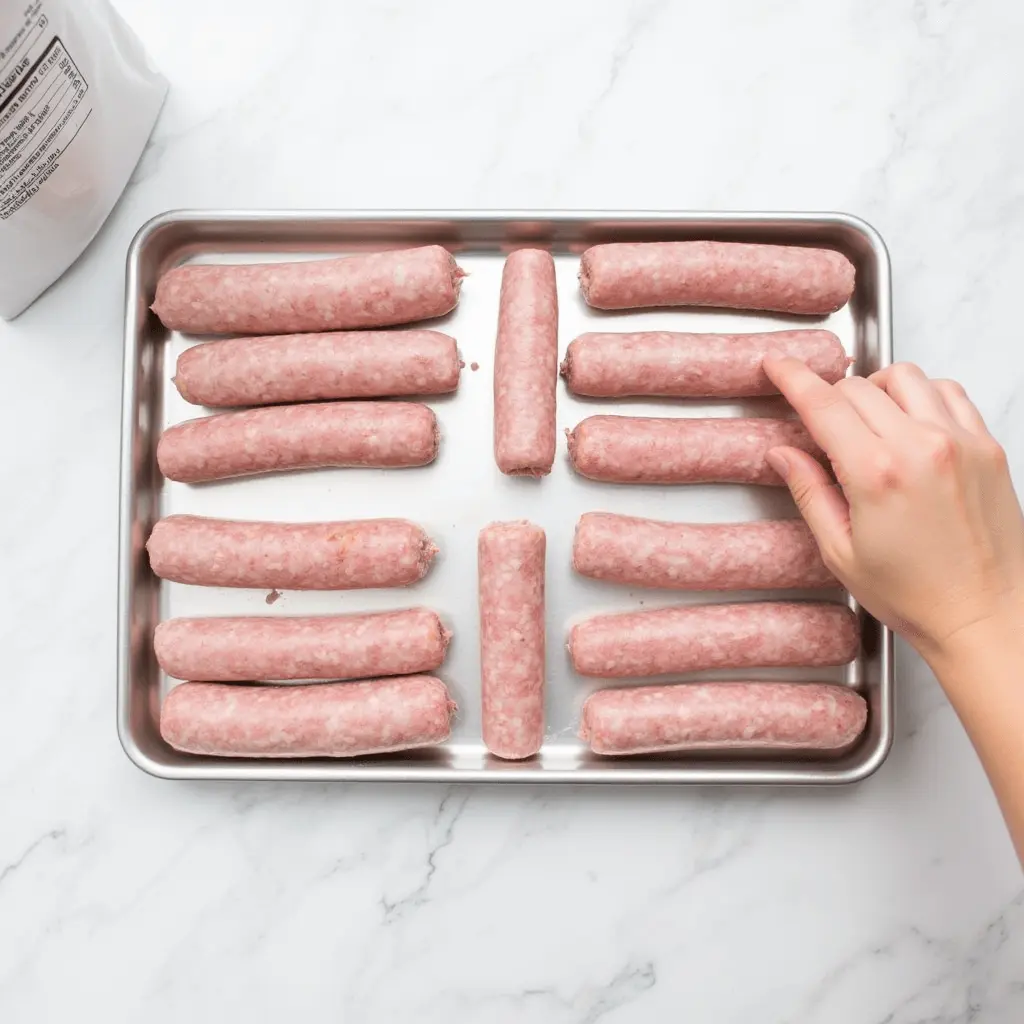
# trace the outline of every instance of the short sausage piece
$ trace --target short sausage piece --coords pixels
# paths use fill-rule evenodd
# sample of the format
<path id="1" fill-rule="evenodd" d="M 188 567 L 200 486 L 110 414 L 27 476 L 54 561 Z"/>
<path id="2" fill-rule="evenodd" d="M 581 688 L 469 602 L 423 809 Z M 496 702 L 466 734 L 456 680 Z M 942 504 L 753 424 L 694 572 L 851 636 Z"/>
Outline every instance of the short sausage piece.
<path id="1" fill-rule="evenodd" d="M 688 590 L 754 590 L 835 587 L 837 582 L 823 564 L 816 541 L 803 519 L 771 520 L 744 523 L 700 524 L 669 522 L 598 512 L 584 514 L 577 523 L 572 550 L 573 568 L 585 577 L 632 586 Z"/>
<path id="2" fill-rule="evenodd" d="M 734 483 L 779 486 L 784 483 L 764 457 L 771 448 L 783 445 L 798 447 L 823 461 L 823 454 L 800 422 L 767 418 L 674 418 L 597 415 L 584 419 L 567 435 L 570 461 L 578 474 L 600 482 L 651 484 Z"/>
<path id="3" fill-rule="evenodd" d="M 480 532 L 478 542 L 479 600 L 480 623 L 483 739 L 488 749 L 497 756 L 510 759 L 532 757 L 542 746 L 544 730 L 545 635 L 545 561 L 546 539 L 543 529 L 527 522 L 492 523 Z"/>
<path id="4" fill-rule="evenodd" d="M 550 473 L 554 461 L 556 432 L 557 338 L 558 314 L 554 261 L 550 253 L 540 250 L 523 249 L 514 252 L 506 259 L 502 279 L 494 369 L 494 446 L 496 463 L 503 474 L 539 477 Z"/>
<path id="5" fill-rule="evenodd" d="M 583 704 L 580 735 L 598 755 L 623 755 L 678 751 L 682 752 L 759 750 L 766 753 L 805 752 L 838 752 L 849 748 L 865 729 L 868 712 L 864 698 L 848 688 L 832 684 L 767 682 L 713 682 L 607 689 L 592 694 Z"/>
<path id="6" fill-rule="evenodd" d="M 367 614 L 282 617 L 277 616 L 180 618 L 159 623 L 154 633 L 154 649 L 161 668 L 173 678 L 218 682 L 350 679 L 409 674 L 434 670 L 443 663 L 450 635 L 434 612 L 423 608 Z"/>
<path id="7" fill-rule="evenodd" d="M 823 330 L 795 330 L 749 334 L 701 334 L 666 332 L 616 333 L 586 333 L 569 344 L 561 372 L 571 393 L 593 397 L 656 396 L 690 398 L 713 397 L 745 397 L 778 394 L 778 390 L 761 368 L 765 355 L 774 354 L 796 357 L 830 384 L 843 378 L 851 361 L 834 333 Z"/>
<path id="8" fill-rule="evenodd" d="M 174 582 L 208 586 L 306 590 L 338 590 L 405 586 L 424 578 L 438 550 L 421 527 L 407 520 L 391 518 L 329 522 L 289 523 L 226 520 L 187 515 L 171 515 L 156 522 L 146 547 L 154 574 Z"/>
<path id="9" fill-rule="evenodd" d="M 385 326 L 441 316 L 456 307 L 463 274 L 450 253 L 439 245 L 314 261 L 231 265 L 188 264 L 168 271 L 159 280 L 152 309 L 167 328 L 198 334 L 248 333 L 257 334 L 283 334 Z"/>
<path id="10" fill-rule="evenodd" d="M 156 458 L 165 478 L 188 483 L 197 483 L 267 472 L 328 467 L 408 468 L 426 465 L 436 458 L 440 438 L 435 415 L 425 404 L 402 402 L 335 402 L 234 411 L 190 420 L 166 429 L 159 440 Z"/>
<path id="11" fill-rule="evenodd" d="M 221 408 L 323 400 L 444 394 L 458 389 L 460 370 L 456 340 L 445 334 L 429 330 L 401 331 L 360 331 L 225 339 L 192 346 L 178 356 L 174 382 L 183 399 L 193 404 Z"/>
<path id="12" fill-rule="evenodd" d="M 762 602 L 754 603 L 670 607 L 640 612 L 595 616 L 572 627 L 568 647 L 575 670 L 584 675 L 610 678 L 647 676 L 718 669 L 757 667 L 829 666 L 846 664 L 856 657 L 860 642 L 859 620 L 849 608 L 838 604 L 803 602 Z"/>
<path id="13" fill-rule="evenodd" d="M 442 743 L 449 737 L 451 717 L 456 708 L 443 682 L 431 676 L 417 675 L 346 683 L 315 684 L 285 687 L 236 685 L 189 681 L 174 688 L 164 701 L 160 721 L 161 736 L 172 747 L 182 752 L 212 756 L 260 758 L 353 757 L 410 749 Z"/>
<path id="14" fill-rule="evenodd" d="M 856 269 L 846 256 L 829 249 L 713 241 L 684 241 L 648 243 L 614 243 L 595 246 L 583 252 L 579 277 L 584 298 L 591 306 L 603 309 L 685 305 L 758 309 L 796 314 L 825 315 L 840 309 L 853 296 Z"/>

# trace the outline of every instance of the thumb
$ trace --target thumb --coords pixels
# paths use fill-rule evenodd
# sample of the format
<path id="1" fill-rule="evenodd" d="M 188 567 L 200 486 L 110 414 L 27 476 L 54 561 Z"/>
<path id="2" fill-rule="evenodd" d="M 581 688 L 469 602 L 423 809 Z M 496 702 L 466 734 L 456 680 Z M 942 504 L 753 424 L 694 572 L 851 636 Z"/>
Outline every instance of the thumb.
<path id="1" fill-rule="evenodd" d="M 838 485 L 832 481 L 821 464 L 804 451 L 789 446 L 773 448 L 766 453 L 766 460 L 786 483 L 799 510 L 818 543 L 819 548 L 828 563 L 845 562 L 850 551 L 850 523 L 849 506 Z"/>

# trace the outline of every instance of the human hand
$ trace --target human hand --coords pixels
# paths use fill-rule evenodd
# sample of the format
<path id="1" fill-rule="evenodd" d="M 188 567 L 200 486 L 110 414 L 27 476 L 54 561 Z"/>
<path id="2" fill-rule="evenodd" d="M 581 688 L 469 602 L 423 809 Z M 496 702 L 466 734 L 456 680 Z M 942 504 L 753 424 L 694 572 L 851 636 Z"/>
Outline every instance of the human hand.
<path id="1" fill-rule="evenodd" d="M 773 448 L 767 459 L 787 483 L 820 548 L 825 564 L 869 612 L 907 638 L 927 660 L 937 659 L 978 628 L 1008 618 L 1016 629 L 1024 619 L 1024 517 L 1012 484 L 1004 452 L 961 387 L 952 381 L 931 380 L 914 364 L 898 363 L 867 378 L 851 377 L 830 386 L 795 358 L 767 357 L 763 367 L 829 457 L 838 485 L 812 457 L 792 447 Z"/>

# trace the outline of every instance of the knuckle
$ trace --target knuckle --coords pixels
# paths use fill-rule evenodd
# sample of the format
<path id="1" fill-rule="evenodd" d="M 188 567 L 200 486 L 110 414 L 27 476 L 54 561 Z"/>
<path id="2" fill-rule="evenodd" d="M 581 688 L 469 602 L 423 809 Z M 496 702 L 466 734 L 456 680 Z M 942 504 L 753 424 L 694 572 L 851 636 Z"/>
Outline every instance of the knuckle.
<path id="1" fill-rule="evenodd" d="M 844 395 L 858 390 L 863 386 L 868 383 L 864 377 L 844 377 L 832 386 L 837 393 Z"/>
<path id="2" fill-rule="evenodd" d="M 907 381 L 908 379 L 920 377 L 922 373 L 921 369 L 914 363 L 904 361 L 895 363 L 890 367 L 889 374 L 891 378 L 903 382 Z"/>
<path id="3" fill-rule="evenodd" d="M 960 447 L 955 437 L 949 432 L 942 430 L 931 430 L 926 435 L 922 445 L 922 452 L 926 465 L 930 469 L 947 470 L 959 460 Z"/>
<path id="4" fill-rule="evenodd" d="M 978 453 L 983 461 L 988 465 L 998 469 L 1008 469 L 1008 458 L 1004 446 L 991 436 L 980 437 L 976 443 Z"/>
<path id="5" fill-rule="evenodd" d="M 941 379 L 934 382 L 936 388 L 943 394 L 952 398 L 967 399 L 967 393 L 963 386 L 957 381 L 946 379 Z"/>
<path id="6" fill-rule="evenodd" d="M 890 451 L 880 451 L 873 456 L 865 468 L 861 484 L 862 488 L 873 494 L 884 494 L 897 488 L 902 484 L 904 475 L 902 468 Z"/>

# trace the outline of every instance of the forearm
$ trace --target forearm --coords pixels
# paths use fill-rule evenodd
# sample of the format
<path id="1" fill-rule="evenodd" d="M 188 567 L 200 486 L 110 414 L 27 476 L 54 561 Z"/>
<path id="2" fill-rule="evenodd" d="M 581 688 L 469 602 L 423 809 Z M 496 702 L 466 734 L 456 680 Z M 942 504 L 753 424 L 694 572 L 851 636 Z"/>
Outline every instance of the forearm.
<path id="1" fill-rule="evenodd" d="M 1020 860 L 1024 865 L 1024 617 L 1008 613 L 1001 622 L 978 626 L 968 635 L 954 639 L 947 647 L 929 654 L 927 659 L 964 726 L 982 762 L 998 800 Z"/>

